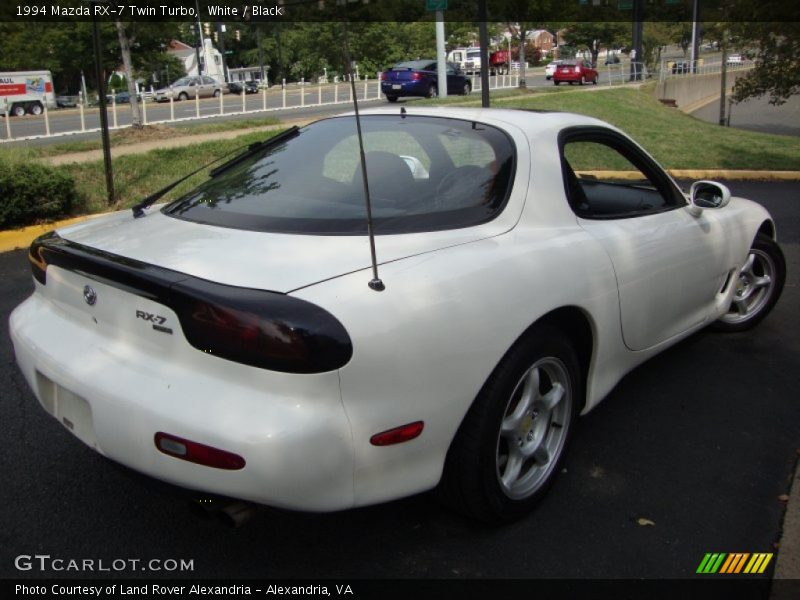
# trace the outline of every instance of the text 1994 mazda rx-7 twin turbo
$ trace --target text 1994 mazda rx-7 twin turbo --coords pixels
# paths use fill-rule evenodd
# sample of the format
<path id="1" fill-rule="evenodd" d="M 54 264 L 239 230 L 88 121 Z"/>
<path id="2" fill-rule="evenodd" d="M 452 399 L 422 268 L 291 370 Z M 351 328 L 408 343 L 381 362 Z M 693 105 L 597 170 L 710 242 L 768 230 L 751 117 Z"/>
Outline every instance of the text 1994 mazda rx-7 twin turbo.
<path id="1" fill-rule="evenodd" d="M 712 323 L 721 330 L 742 331 L 765 317 L 780 296 L 786 267 L 768 211 L 712 182 L 697 182 L 686 195 L 646 152 L 612 125 L 573 114 L 496 110 L 366 110 L 361 119 L 382 292 L 369 287 L 371 260 L 358 139 L 353 115 L 328 118 L 287 134 L 213 171 L 207 182 L 139 219 L 124 211 L 65 228 L 35 241 L 29 250 L 36 290 L 11 316 L 11 333 L 19 366 L 42 406 L 94 450 L 145 474 L 189 488 L 274 506 L 311 511 L 330 511 L 381 502 L 435 488 L 454 507 L 484 520 L 507 520 L 523 515 L 548 487 L 558 470 L 576 416 L 593 408 L 630 369 L 689 334 Z"/>

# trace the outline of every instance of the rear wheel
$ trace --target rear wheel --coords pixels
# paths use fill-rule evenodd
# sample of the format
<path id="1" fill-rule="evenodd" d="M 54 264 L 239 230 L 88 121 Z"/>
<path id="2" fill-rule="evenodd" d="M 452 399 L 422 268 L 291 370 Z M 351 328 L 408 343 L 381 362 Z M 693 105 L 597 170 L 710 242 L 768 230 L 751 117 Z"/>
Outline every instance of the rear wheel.
<path id="1" fill-rule="evenodd" d="M 593 85 L 597 85 L 598 81 L 598 76 L 596 75 L 592 81 Z"/>
<path id="2" fill-rule="evenodd" d="M 43 114 L 43 107 L 41 103 L 37 102 L 32 102 L 28 107 L 30 114 L 37 116 Z"/>
<path id="3" fill-rule="evenodd" d="M 188 94 L 185 92 L 181 92 L 178 96 L 178 100 L 183 101 L 188 100 Z"/>
<path id="4" fill-rule="evenodd" d="M 397 102 L 398 98 L 399 97 L 395 96 L 386 95 L 388 102 L 392 103 Z"/>
<path id="5" fill-rule="evenodd" d="M 462 95 L 469 95 L 471 92 L 471 85 L 469 82 L 465 82 Z"/>
<path id="6" fill-rule="evenodd" d="M 716 330 L 727 332 L 744 331 L 754 326 L 769 314 L 780 296 L 785 282 L 786 266 L 784 255 L 776 242 L 767 236 L 758 235 L 751 248 L 747 258 L 736 279 L 731 285 L 735 285 L 734 296 L 729 311 L 720 317 L 712 326 Z"/>
<path id="7" fill-rule="evenodd" d="M 428 89 L 426 96 L 428 98 L 434 98 L 438 97 L 438 90 L 436 85 L 433 84 L 432 83 Z"/>
<path id="8" fill-rule="evenodd" d="M 585 77 L 583 76 L 581 76 L 579 83 L 579 85 L 583 86 L 585 83 Z"/>
<path id="9" fill-rule="evenodd" d="M 560 83 L 561 82 L 557 80 L 553 80 L 554 85 L 558 86 Z"/>
<path id="10" fill-rule="evenodd" d="M 575 351 L 560 331 L 548 326 L 537 326 L 511 349 L 484 386 L 464 420 L 448 453 L 443 477 L 438 490 L 440 497 L 453 508 L 470 516 L 491 522 L 508 521 L 518 518 L 529 512 L 549 488 L 559 470 L 582 394 L 582 381 L 579 364 Z"/>
<path id="11" fill-rule="evenodd" d="M 213 96 L 216 98 L 220 96 L 221 92 L 221 90 L 217 89 L 215 90 L 214 91 Z"/>

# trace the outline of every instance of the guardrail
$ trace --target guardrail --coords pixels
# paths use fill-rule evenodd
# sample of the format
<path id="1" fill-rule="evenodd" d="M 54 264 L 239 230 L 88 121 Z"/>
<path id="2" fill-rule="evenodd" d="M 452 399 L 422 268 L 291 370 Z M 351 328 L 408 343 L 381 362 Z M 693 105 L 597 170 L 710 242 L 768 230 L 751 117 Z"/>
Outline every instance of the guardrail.
<path id="1" fill-rule="evenodd" d="M 202 100 L 196 90 L 194 97 L 184 101 L 177 101 L 170 96 L 168 117 L 154 116 L 154 106 L 159 113 L 166 112 L 151 99 L 140 103 L 143 124 L 154 125 L 249 114 L 255 115 L 282 110 L 299 109 L 318 106 L 351 104 L 353 100 L 350 82 L 342 82 L 316 85 L 303 82 L 296 84 L 276 85 L 268 89 L 264 88 L 253 94 L 249 94 L 243 89 L 241 94 L 222 93 L 215 99 Z M 11 118 L 5 117 L 5 136 L 0 142 L 28 140 L 95 132 L 99 131 L 99 107 L 88 108 L 79 102 L 77 108 L 54 111 L 44 110 L 42 115 Z M 356 82 L 356 94 L 359 101 L 373 101 L 381 98 L 380 81 L 367 79 Z M 110 130 L 132 127 L 130 123 L 120 123 L 120 104 L 116 102 L 116 96 L 112 95 L 107 107 Z M 514 88 L 518 85 L 519 75 L 513 74 L 493 76 L 490 80 L 490 89 Z M 471 79 L 472 92 L 481 91 L 480 78 L 476 76 Z M 176 115 L 176 109 L 179 105 L 185 115 L 187 104 L 194 107 L 187 116 Z M 68 119 L 74 122 L 74 126 L 63 124 Z"/>

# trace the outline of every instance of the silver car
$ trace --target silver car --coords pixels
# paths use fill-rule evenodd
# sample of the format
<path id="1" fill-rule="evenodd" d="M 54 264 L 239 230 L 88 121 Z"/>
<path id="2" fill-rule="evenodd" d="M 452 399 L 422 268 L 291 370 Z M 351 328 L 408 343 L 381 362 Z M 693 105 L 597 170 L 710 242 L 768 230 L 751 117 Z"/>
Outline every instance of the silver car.
<path id="1" fill-rule="evenodd" d="M 158 102 L 164 102 L 169 101 L 171 96 L 174 100 L 186 100 L 192 98 L 196 95 L 202 98 L 207 97 L 218 97 L 222 92 L 222 84 L 211 77 L 207 76 L 189 76 L 177 80 L 170 86 L 160 89 L 155 92 L 155 100 Z"/>

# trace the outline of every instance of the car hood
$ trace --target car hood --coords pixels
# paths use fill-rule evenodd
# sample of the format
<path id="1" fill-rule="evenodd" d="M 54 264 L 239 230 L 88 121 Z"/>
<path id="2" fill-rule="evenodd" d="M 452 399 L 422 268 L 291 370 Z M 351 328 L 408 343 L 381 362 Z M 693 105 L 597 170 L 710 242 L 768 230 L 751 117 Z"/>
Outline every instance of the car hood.
<path id="1" fill-rule="evenodd" d="M 114 254 L 228 285 L 268 290 L 285 293 L 349 273 L 371 268 L 368 236 L 333 236 L 280 234 L 238 230 L 185 221 L 168 216 L 153 208 L 145 218 L 134 219 L 129 211 L 121 211 L 57 230 L 58 234 L 64 239 Z M 385 263 L 451 246 L 467 243 L 502 233 L 495 222 L 475 227 L 447 231 L 381 236 L 376 236 L 376 251 L 379 262 Z"/>

